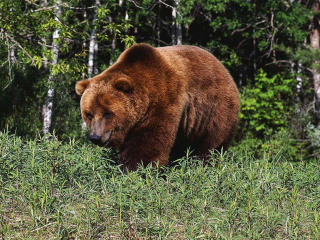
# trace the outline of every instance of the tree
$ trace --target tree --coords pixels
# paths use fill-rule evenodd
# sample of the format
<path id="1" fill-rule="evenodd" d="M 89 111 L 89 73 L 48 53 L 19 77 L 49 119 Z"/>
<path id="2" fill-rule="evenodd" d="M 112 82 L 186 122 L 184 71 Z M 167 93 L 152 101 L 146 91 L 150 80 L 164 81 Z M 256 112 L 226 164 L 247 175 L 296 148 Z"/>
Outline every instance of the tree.
<path id="1" fill-rule="evenodd" d="M 59 40 L 60 36 L 59 35 L 60 27 L 61 9 L 60 4 L 61 6 L 61 0 L 56 0 L 54 7 L 54 13 L 55 17 L 54 19 L 56 23 L 56 28 L 54 32 L 52 37 L 53 41 L 52 50 L 53 51 L 52 68 L 51 73 L 48 80 L 48 87 L 47 96 L 44 104 L 42 109 L 43 117 L 43 134 L 48 134 L 50 130 L 50 128 L 52 121 L 52 117 L 53 99 L 55 90 L 54 86 L 54 82 L 55 78 L 53 69 L 55 68 L 58 62 L 59 52 Z"/>
<path id="2" fill-rule="evenodd" d="M 88 60 L 88 78 L 92 78 L 92 74 L 95 73 L 96 75 L 98 71 L 97 62 L 97 57 L 96 57 L 98 53 L 98 42 L 96 34 L 96 30 L 97 12 L 98 11 L 97 9 L 100 5 L 100 0 L 96 0 L 95 3 L 96 7 L 94 11 L 93 22 L 92 30 L 91 31 L 89 47 Z"/>
<path id="3" fill-rule="evenodd" d="M 179 0 L 174 0 L 174 4 L 172 7 L 172 44 L 175 45 L 181 45 L 182 43 L 182 33 L 181 24 L 179 20 L 177 19 L 177 15 L 179 15 L 178 8 L 179 10 Z"/>

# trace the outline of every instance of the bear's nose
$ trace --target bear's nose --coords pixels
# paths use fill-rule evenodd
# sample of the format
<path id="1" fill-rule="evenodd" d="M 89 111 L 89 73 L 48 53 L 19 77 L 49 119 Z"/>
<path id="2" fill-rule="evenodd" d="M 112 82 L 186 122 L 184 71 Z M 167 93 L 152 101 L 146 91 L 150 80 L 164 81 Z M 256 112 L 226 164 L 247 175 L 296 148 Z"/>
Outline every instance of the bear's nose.
<path id="1" fill-rule="evenodd" d="M 90 134 L 89 137 L 88 137 L 91 142 L 98 145 L 100 142 L 101 138 L 102 137 L 95 134 Z"/>

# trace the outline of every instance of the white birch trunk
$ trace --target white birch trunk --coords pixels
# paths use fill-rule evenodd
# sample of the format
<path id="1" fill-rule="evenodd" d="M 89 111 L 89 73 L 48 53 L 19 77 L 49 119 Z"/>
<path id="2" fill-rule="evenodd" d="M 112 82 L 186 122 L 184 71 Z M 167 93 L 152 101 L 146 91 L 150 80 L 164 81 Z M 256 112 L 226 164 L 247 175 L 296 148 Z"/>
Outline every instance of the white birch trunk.
<path id="1" fill-rule="evenodd" d="M 125 22 L 128 22 L 129 18 L 128 11 L 126 8 L 125 17 Z"/>
<path id="2" fill-rule="evenodd" d="M 125 17 L 125 23 L 128 23 L 129 19 L 129 16 L 128 11 L 126 6 Z M 126 34 L 128 34 L 128 28 L 125 29 Z M 129 46 L 125 45 L 125 49 L 129 48 L 127 47 Z"/>
<path id="3" fill-rule="evenodd" d="M 9 83 L 3 88 L 5 89 L 11 84 L 14 78 L 14 73 L 13 69 L 12 69 L 15 62 L 16 62 L 15 55 L 15 45 L 13 44 L 12 46 L 8 45 L 8 56 L 9 72 Z M 13 10 L 14 9 L 10 8 L 10 12 L 13 12 Z"/>
<path id="4" fill-rule="evenodd" d="M 93 68 L 94 66 L 94 72 L 93 70 L 94 75 L 98 75 L 99 71 L 98 62 L 98 45 L 97 36 L 95 41 L 94 48 L 94 64 Z"/>
<path id="5" fill-rule="evenodd" d="M 93 26 L 91 33 L 89 47 L 88 64 L 88 78 L 92 78 L 93 71 L 94 65 L 95 46 L 96 40 L 96 33 L 95 26 Z"/>
<path id="6" fill-rule="evenodd" d="M 117 38 L 116 37 L 116 33 L 112 31 L 111 32 L 112 36 L 113 35 L 112 39 L 111 48 L 111 54 L 109 64 L 109 66 L 112 66 L 114 63 L 113 58 L 115 53 L 116 47 L 116 42 Z M 124 2 L 122 1 L 124 0 L 119 0 L 119 4 L 120 8 L 122 7 Z M 128 19 L 128 14 L 126 10 L 125 19 Z M 109 18 L 109 22 L 111 25 L 112 21 L 112 19 L 110 16 Z M 118 15 L 120 12 L 119 10 Z"/>
<path id="7" fill-rule="evenodd" d="M 293 77 L 295 74 L 296 84 L 296 99 L 299 103 L 300 101 L 300 99 L 299 94 L 301 93 L 302 85 L 302 79 L 300 75 L 299 75 L 301 72 L 301 66 L 302 66 L 300 62 L 298 62 L 297 67 L 297 69 L 295 69 L 295 63 L 291 63 L 291 73 Z"/>
<path id="8" fill-rule="evenodd" d="M 110 34 L 111 35 L 112 35 L 111 51 L 110 55 L 109 66 L 112 66 L 114 62 L 113 63 L 113 58 L 115 53 L 116 45 L 116 36 L 115 34 L 111 29 Z M 111 16 L 107 17 L 109 18 L 109 24 L 112 24 L 112 20 Z"/>
<path id="9" fill-rule="evenodd" d="M 115 53 L 116 45 L 116 38 L 115 33 L 112 40 L 111 49 L 111 55 L 110 57 L 109 66 L 112 66 L 114 63 L 113 58 Z"/>
<path id="10" fill-rule="evenodd" d="M 176 37 L 176 16 L 177 12 L 176 10 L 176 6 L 173 6 L 172 9 L 172 45 L 176 45 L 177 44 Z"/>
<path id="11" fill-rule="evenodd" d="M 7 86 L 5 88 L 10 85 L 11 82 L 13 81 L 14 77 L 13 65 L 14 65 L 16 61 L 15 52 L 15 45 L 11 45 L 13 46 L 8 46 L 9 50 L 8 59 L 9 57 L 8 65 L 9 63 L 9 82 Z"/>
<path id="12" fill-rule="evenodd" d="M 297 91 L 297 96 L 298 96 L 297 100 L 300 101 L 299 94 L 301 93 L 302 87 L 302 79 L 300 75 L 301 73 L 302 65 L 299 61 L 298 63 L 297 70 L 297 74 L 296 79 L 297 83 L 296 87 Z"/>
<path id="13" fill-rule="evenodd" d="M 42 109 L 43 121 L 43 134 L 48 134 L 50 130 L 50 128 L 52 121 L 53 95 L 54 97 L 54 76 L 52 71 L 51 73 L 48 80 L 48 90 L 45 103 L 44 104 Z M 53 66 L 54 68 L 58 61 L 59 45 L 58 46 L 59 34 L 59 27 L 54 31 L 53 36 L 53 53 L 52 68 Z M 61 7 L 60 9 L 61 0 L 57 0 L 56 2 L 55 11 L 55 21 L 59 23 L 59 18 L 61 15 Z"/>
<path id="14" fill-rule="evenodd" d="M 10 63 L 13 64 L 16 62 L 15 53 L 15 47 L 13 44 L 10 48 Z"/>
<path id="15" fill-rule="evenodd" d="M 182 27 L 180 22 L 179 20 L 178 22 L 176 18 L 176 34 L 177 39 L 176 41 L 177 45 L 181 45 L 182 43 Z M 181 0 L 176 0 L 174 1 L 175 5 L 176 12 L 177 14 L 177 9 L 179 9 L 179 1 Z"/>
<path id="16" fill-rule="evenodd" d="M 185 34 L 187 40 L 189 37 L 189 24 L 184 24 L 185 30 Z"/>
<path id="17" fill-rule="evenodd" d="M 86 49 L 87 44 L 85 40 L 84 42 L 83 40 L 82 49 Z M 87 12 L 84 8 L 83 17 L 85 19 L 87 19 Z M 83 70 L 82 75 L 82 79 L 85 79 L 86 78 L 86 74 Z"/>
<path id="18" fill-rule="evenodd" d="M 296 99 L 299 103 L 301 100 L 299 96 L 301 92 L 302 88 L 302 79 L 300 75 L 301 71 L 302 64 L 298 61 L 297 66 L 296 72 L 297 70 L 296 79 L 297 83 L 296 84 L 297 97 Z M 293 62 L 291 65 L 291 72 L 294 76 L 295 71 L 295 67 L 294 69 L 295 64 Z M 290 5 L 291 5 L 297 0 L 290 0 Z"/>
<path id="19" fill-rule="evenodd" d="M 89 47 L 88 64 L 88 78 L 92 78 L 93 73 L 97 73 L 98 71 L 98 70 L 94 68 L 97 68 L 96 55 L 97 57 L 98 49 L 98 45 L 96 33 L 96 29 L 97 13 L 97 8 L 96 8 L 94 12 L 93 25 L 91 32 L 90 39 Z M 98 8 L 99 5 L 100 7 L 100 0 L 96 0 L 95 3 Z"/>
<path id="20" fill-rule="evenodd" d="M 181 45 L 182 43 L 182 30 L 181 23 L 177 23 L 177 45 Z"/>

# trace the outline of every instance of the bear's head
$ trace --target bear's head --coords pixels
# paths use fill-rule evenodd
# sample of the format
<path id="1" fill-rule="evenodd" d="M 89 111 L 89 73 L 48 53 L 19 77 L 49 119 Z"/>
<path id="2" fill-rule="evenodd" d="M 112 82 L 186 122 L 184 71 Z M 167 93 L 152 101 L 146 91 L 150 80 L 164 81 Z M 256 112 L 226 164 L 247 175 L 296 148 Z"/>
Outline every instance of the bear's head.
<path id="1" fill-rule="evenodd" d="M 158 64 L 162 61 L 157 57 L 157 53 L 154 48 L 146 44 L 137 44 L 122 53 L 117 62 L 111 67 L 105 71 L 91 79 L 80 81 L 76 83 L 76 90 L 77 94 L 82 96 L 80 105 L 82 117 L 89 127 L 91 131 L 89 137 L 92 142 L 101 146 L 108 146 L 116 148 L 120 147 L 132 129 L 137 129 L 142 125 L 148 114 L 149 105 L 157 93 L 155 92 L 157 88 L 149 86 L 156 84 L 160 84 L 158 80 L 160 68 Z"/>
<path id="2" fill-rule="evenodd" d="M 131 78 L 123 74 L 119 74 L 105 72 L 91 79 L 79 81 L 76 86 L 76 91 L 78 95 L 82 95 L 81 102 L 81 113 L 84 120 L 90 128 L 90 132 L 89 139 L 95 144 L 106 147 L 107 146 L 118 148 L 122 145 L 129 131 L 140 121 L 142 116 L 146 113 L 148 103 L 148 99 L 145 96 L 134 83 Z"/>

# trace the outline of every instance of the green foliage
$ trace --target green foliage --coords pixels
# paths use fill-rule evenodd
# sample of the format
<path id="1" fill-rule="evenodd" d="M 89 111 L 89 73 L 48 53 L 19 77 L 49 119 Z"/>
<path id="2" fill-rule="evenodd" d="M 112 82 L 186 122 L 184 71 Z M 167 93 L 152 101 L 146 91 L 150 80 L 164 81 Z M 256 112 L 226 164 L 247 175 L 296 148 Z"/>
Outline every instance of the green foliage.
<path id="1" fill-rule="evenodd" d="M 249 86 L 242 89 L 241 100 L 241 109 L 240 118 L 246 131 L 250 131 L 255 134 L 261 135 L 263 136 L 272 132 L 282 130 L 287 124 L 287 118 L 292 110 L 293 97 L 295 88 L 296 81 L 293 79 L 284 79 L 282 76 L 276 75 L 271 78 L 268 78 L 266 72 L 260 71 L 256 78 L 254 86 Z"/>
<path id="2" fill-rule="evenodd" d="M 311 1 L 281 1 L 205 0 L 155 1 L 151 0 L 135 1 L 120 1 L 116 0 L 102 1 L 98 4 L 91 0 L 81 1 L 77 0 L 65 1 L 60 5 L 61 15 L 57 21 L 55 10 L 56 1 L 50 0 L 42 2 L 31 1 L 3 0 L 0 4 L 0 90 L 0 128 L 5 128 L 22 136 L 33 137 L 42 130 L 42 109 L 45 102 L 49 85 L 53 86 L 55 90 L 51 131 L 55 131 L 60 140 L 67 140 L 71 137 L 81 138 L 83 134 L 81 128 L 81 117 L 79 111 L 79 98 L 74 91 L 74 82 L 88 77 L 88 55 L 91 35 L 95 31 L 99 50 L 94 55 L 94 75 L 100 72 L 112 65 L 124 50 L 137 42 L 146 42 L 156 46 L 166 46 L 175 42 L 172 35 L 178 31 L 172 26 L 181 24 L 183 44 L 197 45 L 210 51 L 227 67 L 242 92 L 242 112 L 238 140 L 251 138 L 263 151 L 269 148 L 261 141 L 271 137 L 270 133 L 295 132 L 284 128 L 291 125 L 301 126 L 303 121 L 299 119 L 299 124 L 294 123 L 291 115 L 306 108 L 313 100 L 313 90 L 308 69 L 319 69 L 320 52 L 309 47 L 310 20 L 318 15 L 311 11 Z M 53 32 L 59 28 L 59 39 L 55 40 L 59 47 L 59 56 L 58 63 L 52 67 L 53 53 Z M 316 138 L 305 128 L 301 129 L 292 138 L 310 142 Z M 291 145 L 293 149 L 290 159 L 296 159 L 296 152 L 300 151 L 300 143 L 293 141 Z M 295 76 L 300 76 L 303 82 L 301 92 L 295 92 Z M 301 102 L 299 109 L 293 109 L 293 100 L 298 94 Z M 172 16 L 173 6 L 177 11 L 176 20 Z M 313 144 L 307 152 L 311 149 L 317 153 L 317 145 Z M 53 73 L 54 83 L 48 83 L 49 78 Z M 263 69 L 262 73 L 257 73 L 257 69 Z"/>
<path id="3" fill-rule="evenodd" d="M 25 141 L 18 137 L 0 131 L 0 238 L 47 239 L 195 239 L 282 239 L 286 238 L 313 239 L 319 238 L 319 214 L 320 210 L 319 193 L 320 164 L 319 160 L 292 163 L 283 158 L 283 150 L 266 152 L 261 158 L 256 158 L 245 149 L 236 149 L 232 152 L 212 153 L 211 161 L 207 166 L 187 155 L 170 168 L 157 169 L 148 167 L 128 174 L 122 174 L 111 159 L 115 159 L 110 151 L 71 140 L 67 143 L 61 143 L 53 136 L 49 139 L 38 138 L 34 140 Z M 278 148 L 276 141 L 270 148 Z"/>
<path id="4" fill-rule="evenodd" d="M 311 146 L 314 150 L 313 154 L 311 155 L 315 158 L 320 159 L 320 129 L 318 129 L 313 125 L 309 122 L 306 127 L 306 130 L 309 141 L 310 139 Z"/>
<path id="5" fill-rule="evenodd" d="M 134 37 L 128 35 L 127 31 L 131 27 L 130 23 L 120 19 L 110 23 L 107 18 L 112 14 L 110 9 L 115 7 L 116 2 L 99 6 L 92 8 L 90 2 L 82 2 L 73 0 L 60 6 L 62 14 L 57 22 L 55 12 L 54 1 L 48 1 L 46 6 L 42 3 L 28 2 L 22 4 L 18 1 L 4 1 L 0 3 L 0 38 L 6 41 L 0 41 L 0 72 L 2 76 L 0 83 L 0 128 L 7 128 L 12 132 L 25 136 L 34 136 L 42 130 L 42 105 L 45 103 L 49 76 L 53 73 L 54 79 L 53 86 L 55 90 L 53 109 L 53 119 L 51 131 L 55 129 L 60 139 L 66 140 L 70 137 L 81 137 L 81 117 L 79 113 L 79 97 L 75 96 L 74 87 L 75 82 L 82 79 L 87 69 L 88 56 L 83 44 L 87 44 L 92 28 L 96 29 L 99 46 L 110 43 L 112 39 L 105 31 L 116 33 L 116 37 L 121 44 L 122 40 L 127 47 L 135 43 Z M 52 36 L 57 27 L 59 31 L 59 38 L 55 40 L 59 47 L 59 54 L 58 63 L 52 67 L 51 63 L 54 57 L 52 46 L 53 42 Z M 109 66 L 110 53 L 107 58 L 102 54 L 101 60 L 96 57 L 95 61 L 100 61 L 100 65 Z M 87 15 L 97 13 L 96 19 L 90 18 L 86 19 L 80 9 L 85 10 Z M 13 58 L 8 58 L 13 52 Z M 117 49 L 116 53 L 121 52 Z"/>
<path id="6" fill-rule="evenodd" d="M 189 42 L 203 46 L 211 50 L 228 68 L 233 74 L 234 78 L 238 81 L 239 74 L 248 74 L 248 77 L 252 79 L 256 73 L 256 69 L 263 68 L 268 74 L 287 73 L 285 68 L 277 68 L 277 61 L 291 60 L 293 57 L 285 52 L 281 46 L 285 45 L 289 49 L 294 52 L 298 48 L 303 45 L 308 36 L 308 29 L 312 15 L 309 4 L 305 1 L 294 1 L 294 2 L 267 0 L 268 1 L 244 1 L 238 0 L 218 1 L 212 1 L 205 0 L 198 1 L 196 6 L 184 16 L 185 21 L 191 21 Z M 199 8 L 201 9 L 201 14 L 197 15 Z"/>
<path id="7" fill-rule="evenodd" d="M 267 157 L 268 159 L 272 159 L 279 158 L 294 162 L 299 161 L 304 161 L 313 160 L 314 156 L 310 154 L 307 147 L 309 143 L 307 140 L 300 142 L 302 141 L 297 140 L 297 136 L 295 132 L 290 128 L 286 128 L 279 131 L 263 138 L 259 138 L 249 133 L 242 139 L 241 143 L 231 147 L 230 151 L 233 151 L 237 153 L 242 152 L 246 152 L 246 154 L 251 155 L 259 159 Z"/>
<path id="8" fill-rule="evenodd" d="M 310 66 L 310 68 L 315 69 L 319 71 L 320 69 L 319 58 L 320 60 L 320 49 L 312 49 L 309 47 L 305 48 L 302 48 L 297 50 L 293 56 L 295 60 L 300 62 L 302 64 L 308 66 Z"/>

